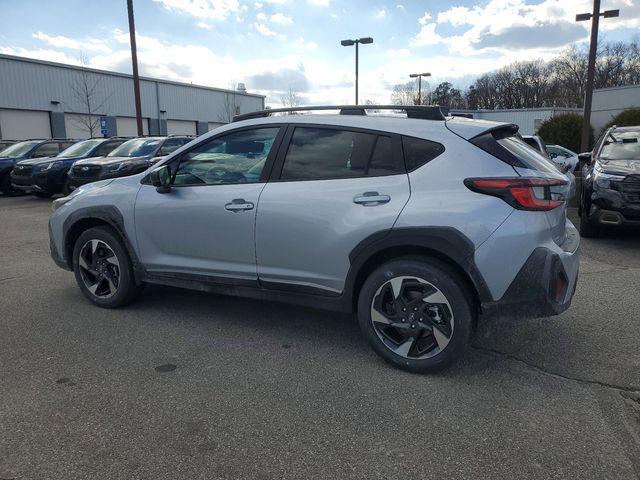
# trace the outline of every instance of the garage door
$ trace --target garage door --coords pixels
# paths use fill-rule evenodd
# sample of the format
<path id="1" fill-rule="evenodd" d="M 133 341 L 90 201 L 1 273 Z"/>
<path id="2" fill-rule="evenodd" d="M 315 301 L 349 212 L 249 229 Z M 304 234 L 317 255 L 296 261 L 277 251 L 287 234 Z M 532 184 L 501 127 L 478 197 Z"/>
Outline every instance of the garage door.
<path id="1" fill-rule="evenodd" d="M 130 136 L 134 137 L 137 136 L 137 126 L 135 117 L 116 117 L 116 127 L 118 136 Z M 149 135 L 148 123 L 148 119 L 143 117 L 142 121 L 143 125 L 143 135 Z"/>
<path id="2" fill-rule="evenodd" d="M 187 135 L 196 135 L 196 121 L 172 120 L 167 120 L 167 133 L 171 135 L 172 134 Z"/>
<path id="3" fill-rule="evenodd" d="M 0 137 L 6 139 L 12 139 L 19 140 L 33 138 L 38 138 L 45 139 L 51 137 L 51 129 L 49 112 L 43 111 L 13 110 L 15 109 L 0 109 Z"/>
<path id="4" fill-rule="evenodd" d="M 84 139 L 94 137 L 102 137 L 100 125 L 100 116 L 94 115 L 89 115 L 65 113 L 65 124 L 66 134 L 68 138 L 79 139 Z"/>
<path id="5" fill-rule="evenodd" d="M 208 125 L 208 131 L 210 131 L 214 129 L 220 127 L 218 126 L 226 125 L 223 123 L 209 122 Z"/>

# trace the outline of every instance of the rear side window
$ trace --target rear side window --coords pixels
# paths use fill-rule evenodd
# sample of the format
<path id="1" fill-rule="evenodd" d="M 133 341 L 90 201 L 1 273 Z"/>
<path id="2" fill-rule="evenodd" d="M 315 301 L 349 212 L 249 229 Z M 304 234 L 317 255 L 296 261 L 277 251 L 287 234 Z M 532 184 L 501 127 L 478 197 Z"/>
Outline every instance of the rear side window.
<path id="1" fill-rule="evenodd" d="M 405 161 L 407 171 L 412 171 L 418 168 L 432 160 L 444 152 L 445 149 L 443 145 L 439 143 L 411 137 L 402 137 L 402 141 Z"/>
<path id="2" fill-rule="evenodd" d="M 294 132 L 285 159 L 281 176 L 281 180 L 308 180 L 353 178 L 367 176 L 389 175 L 403 172 L 402 166 L 396 163 L 397 156 L 393 155 L 391 138 L 374 134 L 327 128 L 297 127 Z"/>

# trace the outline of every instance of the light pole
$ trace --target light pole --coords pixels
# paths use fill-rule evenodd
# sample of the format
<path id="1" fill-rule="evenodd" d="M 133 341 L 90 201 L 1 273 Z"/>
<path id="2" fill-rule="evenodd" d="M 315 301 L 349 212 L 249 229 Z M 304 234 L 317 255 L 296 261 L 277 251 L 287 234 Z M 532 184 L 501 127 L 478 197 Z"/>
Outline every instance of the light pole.
<path id="1" fill-rule="evenodd" d="M 373 43 L 373 38 L 369 37 L 364 37 L 352 40 L 350 39 L 340 41 L 342 46 L 350 46 L 355 45 L 355 104 L 358 105 L 358 46 L 360 43 L 365 44 L 369 44 Z"/>
<path id="2" fill-rule="evenodd" d="M 592 20 L 591 29 L 590 45 L 587 72 L 587 81 L 584 102 L 583 120 L 581 142 L 581 152 L 586 152 L 588 148 L 593 88 L 597 47 L 599 17 L 610 18 L 619 16 L 619 9 L 600 12 L 600 0 L 593 0 L 593 13 L 576 14 L 576 22 Z"/>
<path id="3" fill-rule="evenodd" d="M 431 77 L 431 73 L 417 73 L 415 74 L 410 74 L 410 78 L 418 78 L 418 105 L 421 105 L 421 79 L 423 76 L 427 77 Z"/>
<path id="4" fill-rule="evenodd" d="M 132 58 L 132 68 L 134 88 L 134 99 L 136 114 L 137 132 L 139 137 L 143 135 L 143 128 L 141 112 L 141 107 L 140 90 L 138 70 L 137 53 L 135 30 L 133 6 L 133 0 L 127 0 L 128 18 L 129 24 L 130 42 Z"/>

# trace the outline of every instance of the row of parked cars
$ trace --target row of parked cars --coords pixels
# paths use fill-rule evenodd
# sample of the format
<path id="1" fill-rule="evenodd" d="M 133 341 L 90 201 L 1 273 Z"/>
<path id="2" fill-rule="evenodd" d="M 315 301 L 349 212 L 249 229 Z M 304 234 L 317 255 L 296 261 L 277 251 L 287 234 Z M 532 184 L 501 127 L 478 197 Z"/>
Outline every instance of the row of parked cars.
<path id="1" fill-rule="evenodd" d="M 86 140 L 59 139 L 33 140 L 0 144 L 0 189 L 4 195 L 13 195 L 19 192 L 32 193 L 40 197 L 47 198 L 57 193 L 69 194 L 74 189 L 84 184 L 100 180 L 136 174 L 145 170 L 162 158 L 193 139 L 193 136 L 179 135 L 166 136 L 93 138 Z"/>

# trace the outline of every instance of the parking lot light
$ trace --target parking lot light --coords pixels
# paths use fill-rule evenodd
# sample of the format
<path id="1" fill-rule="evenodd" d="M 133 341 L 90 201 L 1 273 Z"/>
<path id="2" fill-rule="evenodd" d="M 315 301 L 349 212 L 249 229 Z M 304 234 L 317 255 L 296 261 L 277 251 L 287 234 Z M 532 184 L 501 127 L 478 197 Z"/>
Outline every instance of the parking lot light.
<path id="1" fill-rule="evenodd" d="M 355 45 L 355 104 L 358 105 L 358 65 L 359 61 L 358 52 L 358 46 L 360 43 L 365 44 L 369 44 L 373 43 L 373 37 L 362 37 L 358 39 L 346 39 L 341 41 L 341 46 L 351 46 Z"/>

